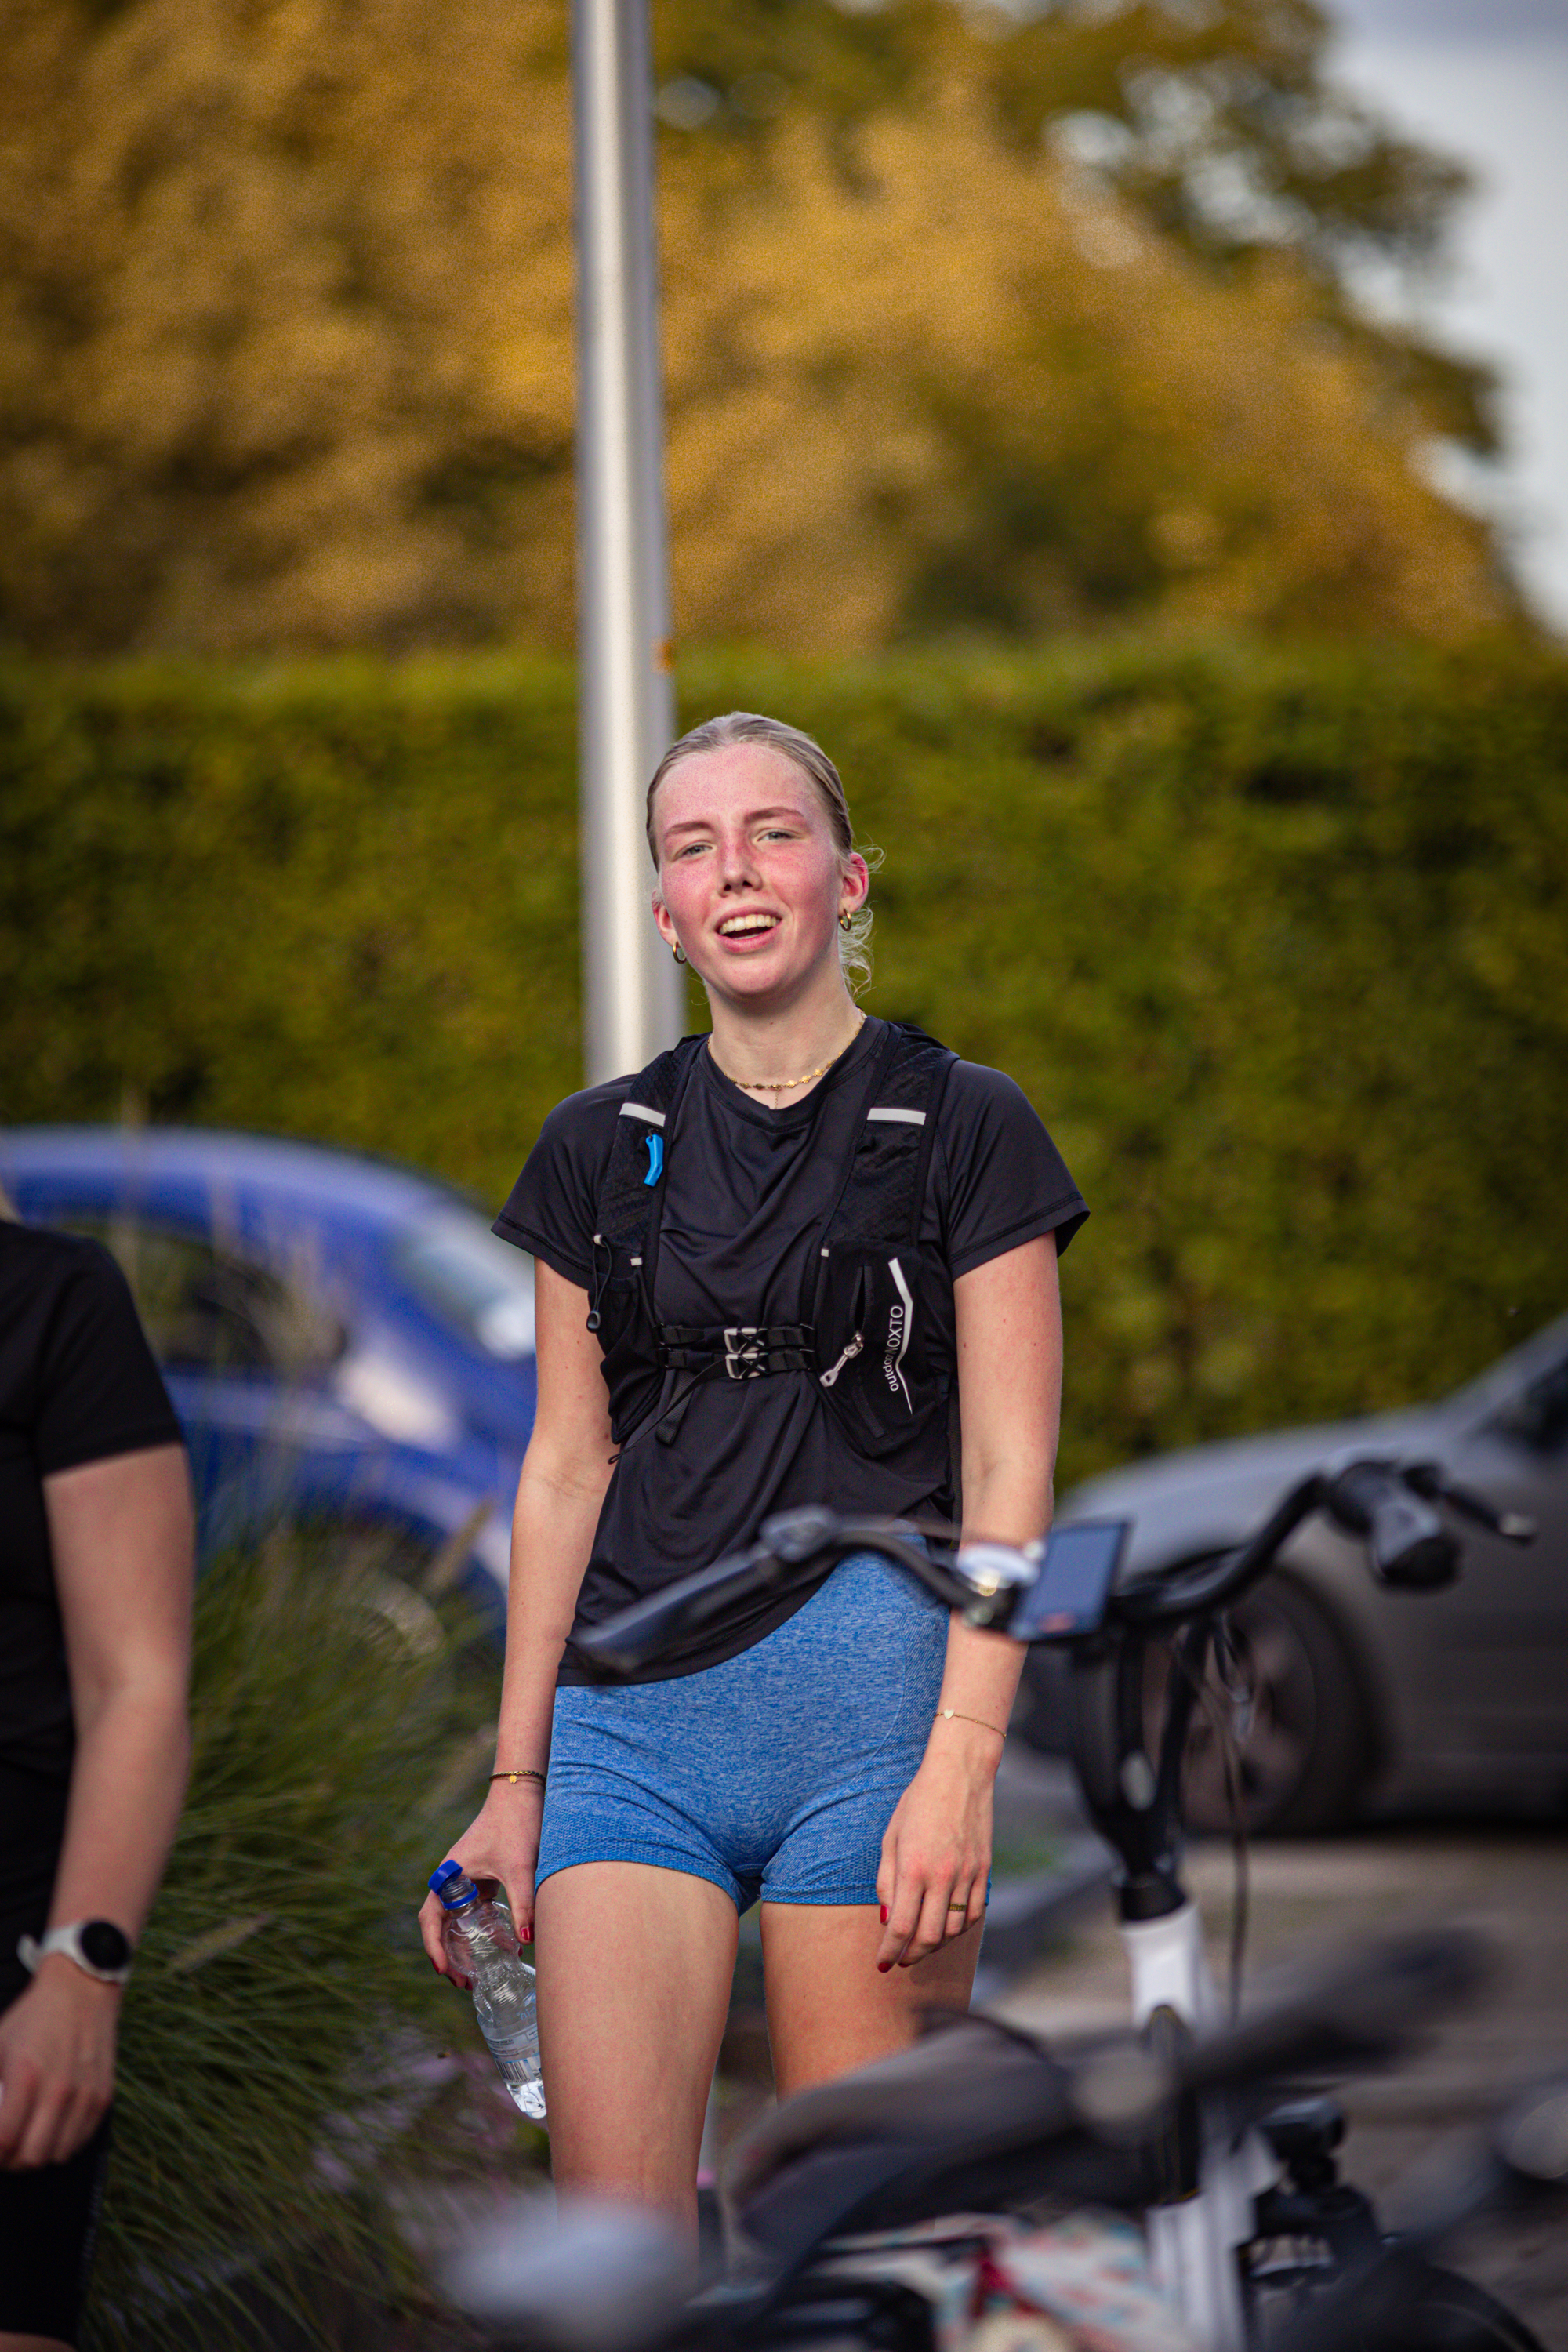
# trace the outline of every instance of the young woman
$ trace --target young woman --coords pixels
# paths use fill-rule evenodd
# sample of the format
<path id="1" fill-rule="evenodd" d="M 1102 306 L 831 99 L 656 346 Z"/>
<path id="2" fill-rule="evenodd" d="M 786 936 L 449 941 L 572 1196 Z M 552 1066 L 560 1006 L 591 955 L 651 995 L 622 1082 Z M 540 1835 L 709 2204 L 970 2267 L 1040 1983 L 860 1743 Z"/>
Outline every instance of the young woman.
<path id="1" fill-rule="evenodd" d="M 858 1009 L 844 970 L 860 960 L 869 881 L 836 768 L 811 739 L 773 719 L 735 713 L 694 730 L 666 754 L 647 794 L 658 928 L 707 989 L 712 1029 L 647 1072 L 572 1096 L 550 1118 L 496 1228 L 537 1260 L 539 1411 L 517 1497 L 498 1777 L 454 1854 L 471 1874 L 505 1883 L 521 1935 L 536 1932 L 542 2038 L 556 2181 L 691 2212 L 704 2107 L 726 2016 L 740 1911 L 760 1897 L 770 2037 L 780 2096 L 902 2047 L 922 2007 L 968 2005 L 986 1898 L 994 1779 L 1023 1653 L 1004 1639 L 964 1629 L 900 1573 L 867 1556 L 843 1563 L 807 1597 L 748 1604 L 628 1686 L 598 1685 L 570 1637 L 670 1580 L 746 1544 L 770 1512 L 793 1506 L 951 1513 L 950 1394 L 961 1409 L 963 1522 L 969 1534 L 1024 1541 L 1047 1525 L 1060 1389 L 1057 1255 L 1088 1212 L 1040 1122 L 1013 1083 Z M 847 1225 L 905 1213 L 908 1239 L 874 1249 Z M 616 1225 L 655 1215 L 654 1243 L 616 1247 Z M 442 1969 L 438 1906 L 421 1913 L 427 1950 Z"/>

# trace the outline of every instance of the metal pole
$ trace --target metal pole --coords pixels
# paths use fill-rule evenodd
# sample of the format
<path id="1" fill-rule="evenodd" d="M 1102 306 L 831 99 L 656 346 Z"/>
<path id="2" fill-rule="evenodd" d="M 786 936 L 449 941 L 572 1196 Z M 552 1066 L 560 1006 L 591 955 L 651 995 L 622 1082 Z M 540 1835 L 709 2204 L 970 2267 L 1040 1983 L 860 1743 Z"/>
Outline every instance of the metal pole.
<path id="1" fill-rule="evenodd" d="M 653 205 L 653 151 L 647 0 L 573 0 L 577 266 L 580 790 L 585 1063 L 589 1084 L 638 1069 L 681 1033 L 684 1003 L 680 975 L 654 928 L 648 904 L 653 877 L 643 829 L 646 783 L 674 731 Z"/>

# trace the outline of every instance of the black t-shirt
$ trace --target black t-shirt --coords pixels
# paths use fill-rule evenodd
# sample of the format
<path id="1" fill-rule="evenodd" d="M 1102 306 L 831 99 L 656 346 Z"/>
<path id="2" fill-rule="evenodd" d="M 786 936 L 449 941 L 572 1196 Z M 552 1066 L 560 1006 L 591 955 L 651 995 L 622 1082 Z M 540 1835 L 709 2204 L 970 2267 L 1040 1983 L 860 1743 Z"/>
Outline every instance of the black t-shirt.
<path id="1" fill-rule="evenodd" d="M 45 1475 L 100 1459 L 181 1441 L 181 1432 L 122 1274 L 99 1244 L 0 1220 L 0 1763 L 64 1780 L 68 1775 L 74 1741 L 68 1681 L 42 1486 Z"/>
<path id="2" fill-rule="evenodd" d="M 665 1143 L 665 1192 L 656 1275 L 656 1308 L 661 1322 L 708 1328 L 796 1322 L 817 1244 L 857 1134 L 865 1065 L 886 1034 L 886 1024 L 868 1018 L 847 1054 L 804 1101 L 773 1112 L 749 1099 L 701 1051 Z M 745 1382 L 706 1381 L 692 1390 L 670 1444 L 650 1435 L 627 1447 L 611 1476 L 573 1631 L 578 1633 L 668 1582 L 747 1544 L 769 1513 L 807 1503 L 865 1508 L 865 1474 L 812 1374 L 790 1371 Z M 1048 1231 L 1063 1249 L 1088 1213 L 1065 1165 L 1021 1089 L 1001 1073 L 960 1062 L 952 1068 L 942 1101 L 920 1233 L 953 1278 Z M 570 1097 L 551 1114 L 494 1229 L 585 1290 L 590 1285 L 596 1205 L 629 1076 Z M 721 1662 L 761 1639 L 809 1596 L 753 1601 L 658 1662 L 644 1679 L 669 1678 Z M 903 1512 L 943 1506 L 943 1491 L 879 1496 L 877 1507 Z M 954 1348 L 951 1294 L 936 1307 L 938 1359 L 951 1365 Z M 559 1677 L 566 1685 L 593 1679 L 568 1652 Z"/>

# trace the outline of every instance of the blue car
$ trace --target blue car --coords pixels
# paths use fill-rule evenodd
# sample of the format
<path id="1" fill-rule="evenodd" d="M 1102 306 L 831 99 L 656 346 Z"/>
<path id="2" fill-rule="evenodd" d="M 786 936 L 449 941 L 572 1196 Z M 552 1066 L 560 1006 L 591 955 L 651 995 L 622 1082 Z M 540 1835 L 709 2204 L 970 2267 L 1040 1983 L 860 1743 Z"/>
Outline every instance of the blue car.
<path id="1" fill-rule="evenodd" d="M 446 1549 L 446 1562 L 498 1628 L 503 1622 L 511 1507 L 535 1410 L 532 1262 L 494 1236 L 471 1202 L 439 1181 L 388 1161 L 280 1139 L 194 1129 L 66 1127 L 0 1129 L 0 1181 L 26 1221 L 92 1235 L 108 1244 L 127 1273 L 191 1447 L 205 1551 L 289 1519 L 375 1538 L 411 1563 Z"/>

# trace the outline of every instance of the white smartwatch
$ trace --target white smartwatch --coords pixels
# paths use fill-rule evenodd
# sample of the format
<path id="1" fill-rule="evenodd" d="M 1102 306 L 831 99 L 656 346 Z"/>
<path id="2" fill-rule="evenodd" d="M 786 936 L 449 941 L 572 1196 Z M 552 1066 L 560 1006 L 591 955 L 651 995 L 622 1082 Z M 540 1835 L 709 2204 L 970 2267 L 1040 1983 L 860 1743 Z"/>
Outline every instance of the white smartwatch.
<path id="1" fill-rule="evenodd" d="M 133 1948 L 128 1937 L 117 1925 L 103 1918 L 68 1923 L 50 1929 L 40 1941 L 24 1934 L 17 1945 L 17 1956 L 29 1972 L 35 1972 L 43 1958 L 56 1953 L 63 1953 L 89 1976 L 101 1982 L 123 1987 L 130 1976 Z"/>

